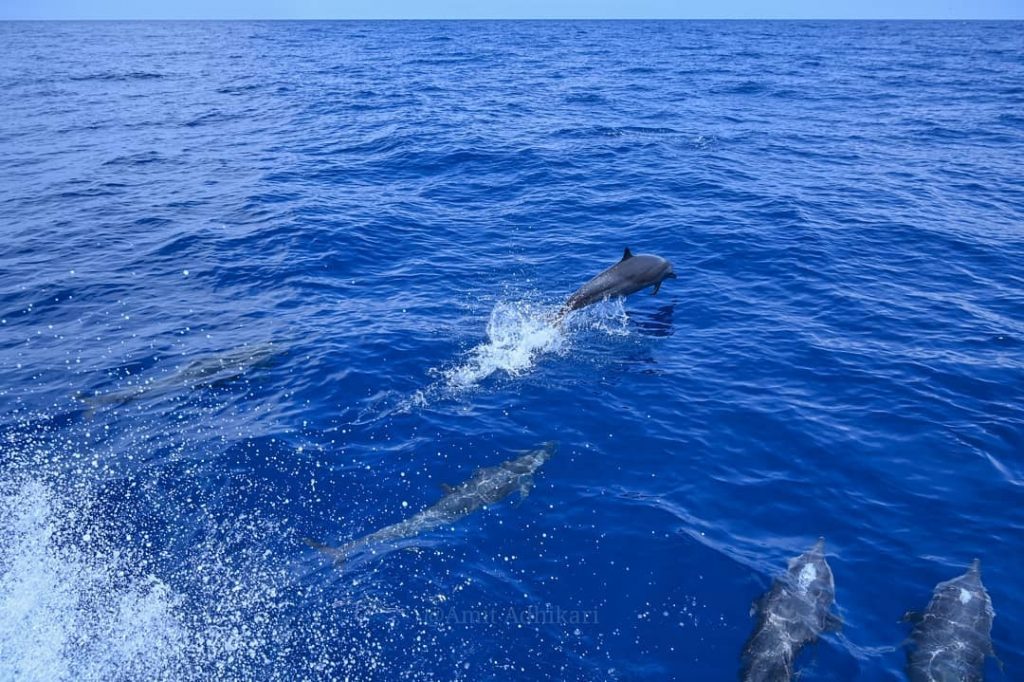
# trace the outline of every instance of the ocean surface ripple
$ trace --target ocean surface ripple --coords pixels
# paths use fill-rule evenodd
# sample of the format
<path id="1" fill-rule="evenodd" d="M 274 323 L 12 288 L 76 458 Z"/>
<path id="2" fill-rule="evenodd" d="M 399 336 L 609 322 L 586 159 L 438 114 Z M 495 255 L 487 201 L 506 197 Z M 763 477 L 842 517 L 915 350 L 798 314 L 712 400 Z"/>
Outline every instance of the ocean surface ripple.
<path id="1" fill-rule="evenodd" d="M 924 608 L 933 587 L 979 557 L 996 612 L 993 639 L 1008 680 L 1024 677 L 1024 209 L 1024 24 L 931 22 L 545 22 L 28 23 L 0 23 L 0 511 L 0 679 L 733 680 L 752 623 L 748 608 L 790 558 L 825 536 L 844 628 L 798 661 L 804 680 L 902 680 L 905 610 Z M 333 569 L 302 538 L 341 543 L 406 517 L 438 500 L 441 488 L 549 439 L 560 443 L 527 500 L 500 504 L 345 573 Z M 624 246 L 669 257 L 679 275 L 657 295 L 600 304 L 556 328 L 548 321 L 566 295 L 621 254 Z"/>

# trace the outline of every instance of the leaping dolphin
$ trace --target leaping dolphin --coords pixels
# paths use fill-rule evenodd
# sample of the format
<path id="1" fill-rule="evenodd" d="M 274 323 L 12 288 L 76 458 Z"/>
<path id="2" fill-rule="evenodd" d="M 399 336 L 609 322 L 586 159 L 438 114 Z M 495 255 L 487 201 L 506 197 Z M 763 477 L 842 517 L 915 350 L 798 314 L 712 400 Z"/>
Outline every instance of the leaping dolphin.
<path id="1" fill-rule="evenodd" d="M 329 555 L 337 565 L 343 564 L 352 556 L 365 550 L 372 551 L 376 547 L 385 546 L 452 523 L 483 507 L 496 503 L 518 491 L 524 499 L 533 487 L 534 473 L 556 452 L 556 443 L 550 442 L 537 449 L 495 466 L 478 469 L 468 480 L 456 486 L 441 484 L 445 494 L 440 501 L 408 519 L 386 527 L 338 547 L 326 546 L 307 539 L 307 543 Z"/>
<path id="2" fill-rule="evenodd" d="M 634 255 L 627 246 L 620 261 L 591 279 L 570 296 L 559 313 L 559 319 L 572 311 L 609 298 L 628 296 L 653 285 L 652 296 L 657 294 L 664 280 L 677 277 L 670 262 L 660 256 L 649 254 Z"/>
<path id="3" fill-rule="evenodd" d="M 789 561 L 787 573 L 776 579 L 770 591 L 764 594 L 754 606 L 751 613 L 758 612 L 758 622 L 743 651 L 741 678 L 744 682 L 787 682 L 793 678 L 794 659 L 805 645 L 816 640 L 823 631 L 839 629 L 839 620 L 830 610 L 834 600 L 834 578 L 824 555 L 824 539 L 820 538 L 809 551 Z"/>
<path id="4" fill-rule="evenodd" d="M 907 672 L 911 682 L 980 682 L 983 678 L 983 667 L 986 656 L 994 656 L 991 638 L 991 630 L 994 614 L 990 597 L 981 581 L 979 560 L 975 559 L 969 569 L 963 575 L 937 584 L 924 615 L 908 614 L 907 618 L 916 622 L 912 635 L 913 647 L 908 652 Z"/>

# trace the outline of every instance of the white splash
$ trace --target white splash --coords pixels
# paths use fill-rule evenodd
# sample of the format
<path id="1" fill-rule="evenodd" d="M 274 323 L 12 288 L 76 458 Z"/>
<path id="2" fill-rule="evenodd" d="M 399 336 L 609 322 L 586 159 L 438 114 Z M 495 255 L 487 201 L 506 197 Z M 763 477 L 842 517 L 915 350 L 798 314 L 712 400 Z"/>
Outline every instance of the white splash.
<path id="1" fill-rule="evenodd" d="M 475 388 L 495 373 L 518 378 L 534 369 L 545 355 L 566 355 L 572 350 L 576 338 L 582 333 L 595 332 L 611 337 L 624 337 L 630 334 L 629 320 L 621 298 L 601 302 L 582 310 L 575 311 L 559 321 L 560 305 L 537 303 L 525 300 L 499 301 L 492 310 L 486 328 L 487 340 L 466 351 L 461 361 L 441 368 L 432 368 L 428 372 L 440 379 L 400 399 L 393 408 L 383 410 L 376 406 L 367 412 L 377 418 L 395 412 L 403 414 L 425 407 L 434 402 L 456 396 L 466 390 Z"/>
<path id="2" fill-rule="evenodd" d="M 253 520 L 244 521 L 238 530 L 210 527 L 207 539 L 193 545 L 182 566 L 167 573 L 148 564 L 136 546 L 137 534 L 121 535 L 93 515 L 95 511 L 76 490 L 59 493 L 51 484 L 25 478 L 0 480 L 0 680 L 100 682 L 110 680 L 224 680 L 367 679 L 368 671 L 382 669 L 382 641 L 371 638 L 367 642 L 345 635 L 360 623 L 344 592 L 320 593 L 299 622 L 287 615 L 304 591 L 285 562 L 278 563 L 260 546 L 224 548 L 225 539 L 280 533 L 282 529 Z M 417 678 L 397 670 L 394 677 Z M 432 645 L 424 631 L 424 650 Z"/>
<path id="3" fill-rule="evenodd" d="M 458 389 L 471 387 L 499 371 L 511 376 L 518 376 L 531 369 L 542 354 L 563 352 L 567 347 L 569 338 L 566 325 L 557 321 L 557 308 L 549 306 L 540 306 L 525 302 L 499 302 L 492 311 L 486 328 L 487 340 L 470 350 L 465 361 L 441 372 L 449 387 Z"/>
<path id="4" fill-rule="evenodd" d="M 179 618 L 177 600 L 166 584 L 152 577 L 130 578 L 130 564 L 121 564 L 118 557 L 100 556 L 61 543 L 54 522 L 78 511 L 57 505 L 47 487 L 30 481 L 19 487 L 7 487 L 0 495 L 0 509 L 5 520 L 0 536 L 0 659 L 17 680 L 63 680 L 142 679 L 156 671 L 172 671 L 179 668 L 188 645 L 188 631 Z M 90 539 L 87 534 L 79 539 L 87 546 Z"/>

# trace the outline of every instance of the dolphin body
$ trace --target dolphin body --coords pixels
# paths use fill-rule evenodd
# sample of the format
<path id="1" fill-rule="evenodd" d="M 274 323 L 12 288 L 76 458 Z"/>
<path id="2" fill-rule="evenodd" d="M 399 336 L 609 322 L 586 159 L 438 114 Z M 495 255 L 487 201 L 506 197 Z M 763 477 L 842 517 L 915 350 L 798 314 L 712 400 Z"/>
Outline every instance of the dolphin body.
<path id="1" fill-rule="evenodd" d="M 627 296 L 651 286 L 655 287 L 651 295 L 657 294 L 663 280 L 677 277 L 670 262 L 659 256 L 648 254 L 633 255 L 627 246 L 620 261 L 597 275 L 572 294 L 562 308 L 561 317 L 572 311 L 609 298 Z"/>
<path id="2" fill-rule="evenodd" d="M 790 560 L 787 572 L 775 580 L 773 586 L 752 606 L 751 613 L 758 613 L 757 624 L 743 651 L 740 678 L 745 682 L 786 682 L 792 679 L 794 660 L 805 645 L 815 641 L 822 632 L 839 630 L 839 620 L 830 610 L 834 600 L 834 582 L 832 573 L 824 554 L 824 539 L 820 538 L 810 550 Z"/>
<path id="3" fill-rule="evenodd" d="M 89 406 L 89 415 L 102 406 L 126 404 L 141 400 L 160 399 L 202 389 L 215 389 L 229 385 L 246 377 L 250 370 L 264 368 L 274 364 L 284 350 L 278 345 L 270 343 L 245 345 L 222 353 L 199 357 L 172 371 L 156 377 L 150 377 L 133 385 L 106 393 L 99 393 L 77 397 Z"/>
<path id="4" fill-rule="evenodd" d="M 438 502 L 408 519 L 386 527 L 338 547 L 325 546 L 310 540 L 306 541 L 332 558 L 336 564 L 343 564 L 352 556 L 375 547 L 388 544 L 448 525 L 483 507 L 496 503 L 516 492 L 524 499 L 533 487 L 534 474 L 556 451 L 556 443 L 549 442 L 539 448 L 493 467 L 480 468 L 466 481 L 456 486 L 442 484 L 444 495 Z"/>
<path id="5" fill-rule="evenodd" d="M 983 667 L 986 656 L 994 655 L 991 639 L 991 630 L 994 614 L 990 597 L 981 581 L 979 560 L 975 559 L 967 571 L 958 577 L 938 584 L 923 615 L 908 614 L 916 623 L 911 636 L 913 646 L 908 652 L 907 674 L 911 682 L 980 682 L 983 678 Z"/>

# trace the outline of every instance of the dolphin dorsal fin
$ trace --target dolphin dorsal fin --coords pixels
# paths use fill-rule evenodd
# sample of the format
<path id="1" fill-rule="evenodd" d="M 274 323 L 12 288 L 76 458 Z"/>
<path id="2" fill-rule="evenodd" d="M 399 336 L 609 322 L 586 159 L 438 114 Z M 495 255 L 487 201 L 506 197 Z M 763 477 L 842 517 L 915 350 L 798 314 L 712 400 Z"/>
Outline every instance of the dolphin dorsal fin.
<path id="1" fill-rule="evenodd" d="M 621 260 L 624 261 L 628 259 L 633 257 L 633 255 L 628 246 L 624 250 L 623 256 Z"/>

